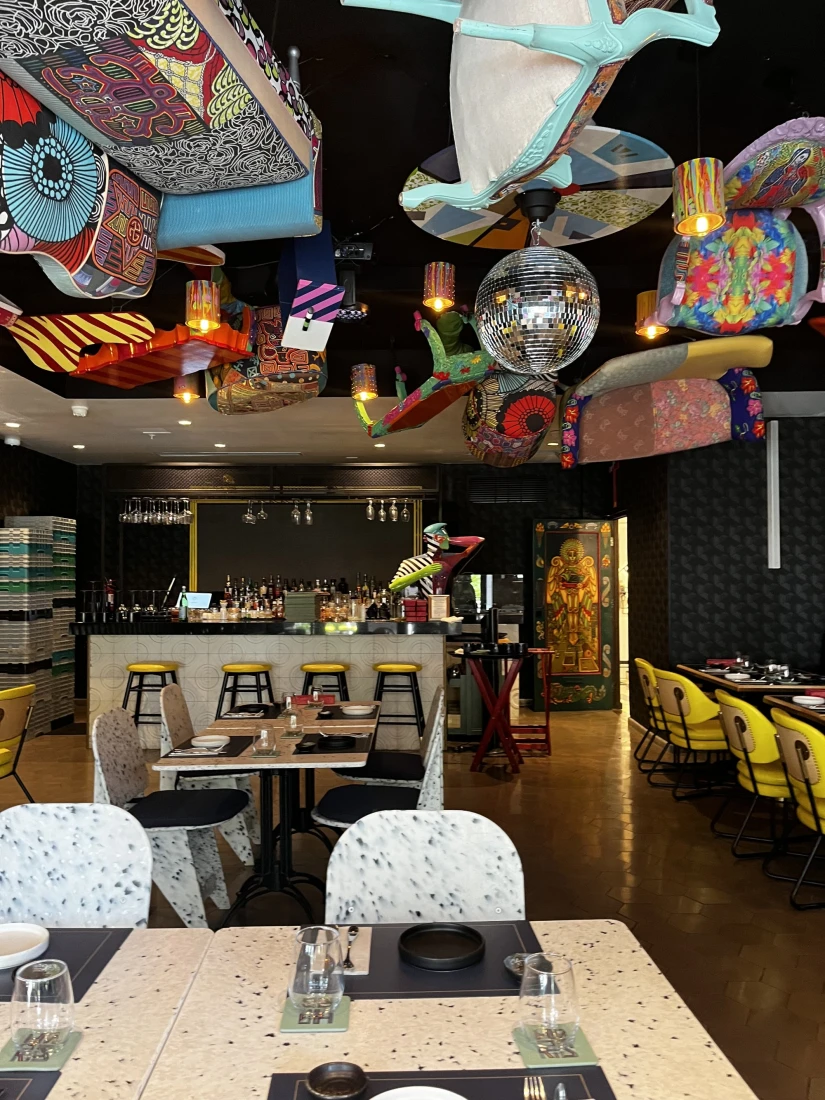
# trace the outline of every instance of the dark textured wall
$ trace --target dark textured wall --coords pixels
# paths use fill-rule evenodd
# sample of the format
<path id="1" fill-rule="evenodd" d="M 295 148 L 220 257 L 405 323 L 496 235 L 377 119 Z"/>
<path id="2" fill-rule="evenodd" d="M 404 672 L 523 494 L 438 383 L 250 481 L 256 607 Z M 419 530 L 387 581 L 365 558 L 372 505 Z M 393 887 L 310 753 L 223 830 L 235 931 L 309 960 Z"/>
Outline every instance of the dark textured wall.
<path id="1" fill-rule="evenodd" d="M 77 501 L 77 468 L 73 465 L 23 447 L 12 447 L 3 445 L 0 451 L 0 517 L 11 515 L 56 515 L 72 518 L 76 517 Z"/>
<path id="2" fill-rule="evenodd" d="M 764 446 L 728 444 L 670 456 L 668 478 L 670 525 L 670 663 L 699 661 L 709 656 L 730 656 L 738 649 L 756 658 L 774 657 L 801 668 L 820 669 L 822 662 L 822 643 L 825 621 L 825 420 L 780 420 L 779 425 L 781 535 L 782 564 L 780 570 L 767 569 L 766 459 Z"/>

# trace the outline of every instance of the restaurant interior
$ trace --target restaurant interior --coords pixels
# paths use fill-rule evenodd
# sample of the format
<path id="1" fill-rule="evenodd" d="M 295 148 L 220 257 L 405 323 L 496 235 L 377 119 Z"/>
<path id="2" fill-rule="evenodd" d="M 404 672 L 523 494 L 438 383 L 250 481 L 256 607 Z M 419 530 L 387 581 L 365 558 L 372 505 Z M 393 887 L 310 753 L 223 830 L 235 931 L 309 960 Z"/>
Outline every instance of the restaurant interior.
<path id="1" fill-rule="evenodd" d="M 0 1028 L 1 1100 L 825 1100 L 825 119 L 812 0 L 784 32 L 776 9 L 736 0 L 426 0 L 0 0 Z"/>

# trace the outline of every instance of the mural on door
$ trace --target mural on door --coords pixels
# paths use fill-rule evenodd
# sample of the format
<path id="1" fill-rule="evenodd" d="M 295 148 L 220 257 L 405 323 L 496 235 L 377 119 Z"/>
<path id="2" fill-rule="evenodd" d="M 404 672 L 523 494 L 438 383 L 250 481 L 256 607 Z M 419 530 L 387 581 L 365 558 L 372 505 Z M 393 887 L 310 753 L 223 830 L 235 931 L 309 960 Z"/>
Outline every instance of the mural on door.
<path id="1" fill-rule="evenodd" d="M 618 666 L 615 619 L 616 570 L 614 524 L 607 520 L 580 521 L 546 520 L 534 523 L 534 638 L 536 646 L 547 646 L 553 649 L 551 691 L 551 704 L 564 709 L 609 709 L 616 705 Z M 543 687 L 537 676 L 535 684 L 535 707 L 543 707 Z"/>

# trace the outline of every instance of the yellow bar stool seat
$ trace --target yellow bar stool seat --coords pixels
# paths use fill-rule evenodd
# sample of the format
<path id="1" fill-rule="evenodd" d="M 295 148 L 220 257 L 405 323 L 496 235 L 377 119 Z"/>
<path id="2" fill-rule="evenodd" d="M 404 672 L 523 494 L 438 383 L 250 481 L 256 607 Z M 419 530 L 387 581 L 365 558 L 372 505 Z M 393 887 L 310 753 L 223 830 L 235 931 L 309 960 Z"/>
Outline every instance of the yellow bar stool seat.
<path id="1" fill-rule="evenodd" d="M 385 714 L 383 708 L 376 729 L 382 725 L 415 725 L 421 738 L 425 728 L 425 719 L 417 675 L 422 669 L 422 665 L 414 662 L 378 662 L 372 666 L 377 675 L 374 698 L 381 702 L 387 694 L 406 694 L 412 698 L 414 711 L 395 714 Z M 394 681 L 401 679 L 402 683 L 390 682 L 390 678 Z"/>
<path id="2" fill-rule="evenodd" d="M 248 674 L 270 672 L 272 667 L 270 663 L 243 662 L 238 663 L 229 663 L 221 665 L 223 673 Z"/>
<path id="3" fill-rule="evenodd" d="M 158 695 L 164 687 L 171 683 L 177 683 L 177 672 L 180 662 L 172 661 L 141 661 L 127 664 L 128 679 L 122 706 L 128 712 L 132 695 L 136 696 L 133 715 L 134 725 L 161 725 L 160 709 L 148 711 L 145 705 L 149 696 Z"/>
<path id="4" fill-rule="evenodd" d="M 272 664 L 264 662 L 231 662 L 221 665 L 224 674 L 215 717 L 219 719 L 224 711 L 227 694 L 230 701 L 230 709 L 234 710 L 240 697 L 243 704 L 243 695 L 254 695 L 255 702 L 274 704 L 274 696 L 270 673 Z M 265 691 L 268 697 L 264 698 Z"/>
<path id="5" fill-rule="evenodd" d="M 373 665 L 373 670 L 379 673 L 397 674 L 416 673 L 422 671 L 422 665 L 411 662 L 381 662 Z"/>
<path id="6" fill-rule="evenodd" d="M 156 662 L 139 662 L 131 663 L 126 666 L 129 673 L 153 673 L 176 672 L 179 667 L 179 662 L 172 662 L 158 661 Z"/>
<path id="7" fill-rule="evenodd" d="M 305 673 L 303 683 L 302 694 L 309 695 L 316 686 L 320 692 L 327 694 L 337 694 L 340 701 L 349 701 L 348 685 L 346 675 L 350 668 L 349 663 L 339 662 L 307 662 L 301 665 L 301 670 Z M 320 683 L 316 684 L 316 678 L 320 678 Z"/>

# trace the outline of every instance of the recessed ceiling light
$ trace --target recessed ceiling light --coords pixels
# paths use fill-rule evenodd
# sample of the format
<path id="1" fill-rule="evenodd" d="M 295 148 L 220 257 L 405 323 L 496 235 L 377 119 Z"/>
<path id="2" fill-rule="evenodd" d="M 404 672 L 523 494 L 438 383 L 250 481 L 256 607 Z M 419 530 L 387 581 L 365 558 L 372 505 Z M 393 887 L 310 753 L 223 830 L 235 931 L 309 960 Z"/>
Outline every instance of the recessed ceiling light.
<path id="1" fill-rule="evenodd" d="M 222 449 L 226 447 L 226 443 L 216 443 L 213 445 L 217 448 Z"/>
<path id="2" fill-rule="evenodd" d="M 21 424 L 18 422 L 5 422 L 5 426 L 9 428 L 20 428 Z"/>
<path id="3" fill-rule="evenodd" d="M 178 424 L 182 426 L 190 426 L 192 422 L 189 420 L 184 419 L 178 421 Z"/>
<path id="4" fill-rule="evenodd" d="M 376 443 L 374 446 L 377 448 L 384 448 L 386 445 L 383 443 Z"/>
<path id="5" fill-rule="evenodd" d="M 73 448 L 74 449 L 80 450 L 85 449 L 85 445 L 81 444 L 75 444 L 74 443 Z"/>
<path id="6" fill-rule="evenodd" d="M 345 456 L 345 459 L 348 460 L 352 459 L 353 460 L 357 460 L 359 456 Z"/>

